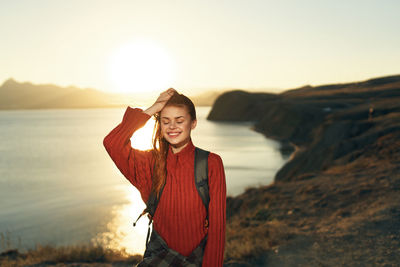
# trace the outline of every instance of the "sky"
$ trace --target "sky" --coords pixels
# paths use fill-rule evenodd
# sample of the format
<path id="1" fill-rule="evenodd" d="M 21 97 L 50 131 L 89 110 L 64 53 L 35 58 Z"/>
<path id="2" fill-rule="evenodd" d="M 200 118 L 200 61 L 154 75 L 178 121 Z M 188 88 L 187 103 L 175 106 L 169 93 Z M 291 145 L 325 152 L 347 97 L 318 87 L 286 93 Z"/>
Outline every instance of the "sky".
<path id="1" fill-rule="evenodd" d="M 92 88 L 109 92 L 130 92 L 163 91 L 170 87 L 184 92 L 214 89 L 235 89 L 277 91 L 304 86 L 356 81 L 388 75 L 400 74 L 400 16 L 400 0 L 339 0 L 335 1 L 319 0 L 283 0 L 279 1 L 259 0 L 183 0 L 179 1 L 89 0 L 8 0 L 0 2 L 0 84 L 11 77 L 20 82 L 31 82 L 37 84 L 53 83 L 62 86 L 74 85 L 83 88 Z"/>

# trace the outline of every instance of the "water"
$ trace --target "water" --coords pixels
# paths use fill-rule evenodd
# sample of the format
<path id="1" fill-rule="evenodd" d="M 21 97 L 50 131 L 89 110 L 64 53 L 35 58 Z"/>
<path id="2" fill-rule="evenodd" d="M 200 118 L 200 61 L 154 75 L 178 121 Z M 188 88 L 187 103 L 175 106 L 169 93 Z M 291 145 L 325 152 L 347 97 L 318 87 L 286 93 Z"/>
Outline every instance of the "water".
<path id="1" fill-rule="evenodd" d="M 102 143 L 105 136 L 121 121 L 125 108 L 119 109 L 68 109 L 0 111 L 0 214 L 1 252 L 10 246 L 6 244 L 8 238 L 11 246 L 23 250 L 33 248 L 36 244 L 67 245 L 95 242 L 114 248 L 124 248 L 131 253 L 143 253 L 148 219 L 141 219 L 136 227 L 132 228 L 132 222 L 145 206 L 136 190 L 117 169 L 105 150 Z M 192 138 L 194 145 L 211 151 L 220 155 L 224 163 L 227 185 L 227 194 L 233 196 L 242 193 L 247 187 L 267 184 L 271 183 L 276 172 L 288 160 L 279 153 L 279 144 L 249 129 L 251 123 L 228 123 L 212 122 L 205 119 L 211 107 L 198 107 L 198 125 L 192 132 Z M 136 143 L 142 133 L 150 144 L 151 119 L 148 124 L 132 136 L 132 145 L 138 149 L 146 140 Z"/>

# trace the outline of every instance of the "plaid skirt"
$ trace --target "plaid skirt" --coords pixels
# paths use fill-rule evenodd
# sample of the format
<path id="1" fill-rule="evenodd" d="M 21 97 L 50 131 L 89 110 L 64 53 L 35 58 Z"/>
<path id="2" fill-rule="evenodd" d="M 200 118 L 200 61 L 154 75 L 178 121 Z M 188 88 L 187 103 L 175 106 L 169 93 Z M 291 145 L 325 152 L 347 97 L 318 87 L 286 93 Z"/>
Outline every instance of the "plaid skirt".
<path id="1" fill-rule="evenodd" d="M 138 267 L 145 267 L 149 266 L 153 267 L 157 266 L 164 267 L 170 266 L 179 267 L 202 267 L 202 261 L 206 243 L 207 241 L 207 235 L 202 239 L 200 243 L 192 252 L 187 258 L 178 252 L 168 247 L 164 239 L 153 229 L 151 234 L 149 243 L 147 244 L 145 252 L 142 261 L 135 266 Z"/>

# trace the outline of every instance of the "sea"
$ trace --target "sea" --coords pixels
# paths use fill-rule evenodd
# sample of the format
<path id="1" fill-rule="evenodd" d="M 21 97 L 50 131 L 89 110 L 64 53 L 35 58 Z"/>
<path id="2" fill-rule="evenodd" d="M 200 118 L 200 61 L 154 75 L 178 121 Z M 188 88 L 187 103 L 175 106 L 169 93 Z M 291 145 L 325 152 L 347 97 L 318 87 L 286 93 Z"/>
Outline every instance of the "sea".
<path id="1" fill-rule="evenodd" d="M 148 218 L 140 219 L 137 225 L 133 228 L 132 223 L 145 207 L 139 193 L 119 171 L 107 153 L 103 145 L 103 138 L 121 122 L 126 108 L 61 109 L 23 110 L 0 110 L 0 252 L 9 249 L 18 249 L 23 252 L 42 246 L 102 245 L 109 248 L 122 250 L 131 254 L 144 254 Z M 236 196 L 242 193 L 248 188 L 272 183 L 276 172 L 289 160 L 289 156 L 280 153 L 280 143 L 266 138 L 252 129 L 253 122 L 214 122 L 206 119 L 212 107 L 196 107 L 198 122 L 196 128 L 190 133 L 194 145 L 220 155 L 224 165 L 228 196 Z M 154 121 L 151 117 L 144 127 L 135 132 L 131 139 L 133 148 L 140 149 L 150 148 Z"/>

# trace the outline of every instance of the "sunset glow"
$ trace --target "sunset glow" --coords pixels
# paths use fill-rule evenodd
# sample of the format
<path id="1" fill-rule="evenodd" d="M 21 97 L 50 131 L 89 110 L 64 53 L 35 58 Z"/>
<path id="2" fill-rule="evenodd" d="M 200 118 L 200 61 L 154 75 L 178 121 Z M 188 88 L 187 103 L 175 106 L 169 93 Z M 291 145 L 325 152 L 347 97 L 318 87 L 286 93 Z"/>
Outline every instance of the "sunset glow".
<path id="1" fill-rule="evenodd" d="M 146 40 L 142 40 L 129 43 L 116 48 L 110 59 L 109 68 L 109 73 L 111 81 L 114 86 L 114 91 L 127 93 L 146 92 L 151 92 L 160 90 L 160 88 L 165 88 L 172 87 L 172 82 L 174 81 L 175 67 L 172 58 L 165 49 L 153 42 Z"/>
<path id="2" fill-rule="evenodd" d="M 107 92 L 139 93 L 150 91 L 158 91 L 171 87 L 194 91 L 237 89 L 278 92 L 307 85 L 351 82 L 398 73 L 400 37 L 398 33 L 400 1 L 344 1 L 296 1 L 292 0 L 280 1 L 173 1 L 132 1 L 126 0 L 108 1 L 59 1 L 42 0 L 32 1 L 23 0 L 23 4 L 18 1 L 0 1 L 0 30 L 2 52 L 0 67 L 0 83 L 10 78 L 38 84 L 48 83 L 64 86 L 76 86 L 80 88 L 92 88 Z"/>
<path id="3" fill-rule="evenodd" d="M 152 136 L 155 123 L 155 121 L 153 117 L 151 117 L 144 126 L 136 131 L 131 138 L 131 146 L 136 149 L 143 150 L 151 149 L 152 147 Z"/>

